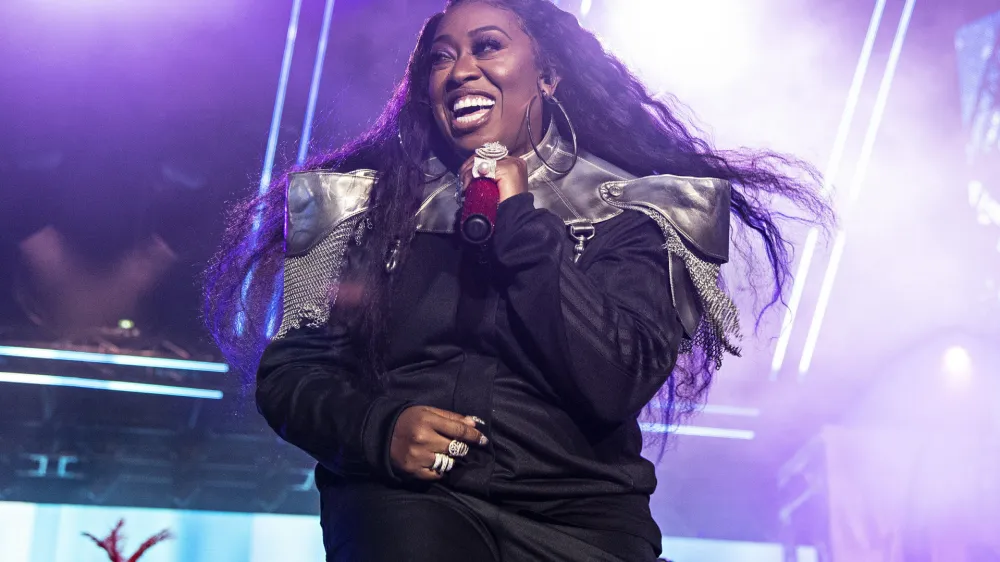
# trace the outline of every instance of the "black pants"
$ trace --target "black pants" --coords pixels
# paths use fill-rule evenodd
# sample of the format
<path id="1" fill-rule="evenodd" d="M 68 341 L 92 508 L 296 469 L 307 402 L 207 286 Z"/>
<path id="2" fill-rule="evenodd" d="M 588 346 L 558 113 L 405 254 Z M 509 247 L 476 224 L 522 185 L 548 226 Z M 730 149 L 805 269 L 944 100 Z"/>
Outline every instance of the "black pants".
<path id="1" fill-rule="evenodd" d="M 583 529 L 539 521 L 527 515 L 508 511 L 476 498 L 458 494 L 438 485 L 421 492 L 383 487 L 375 484 L 354 484 L 327 488 L 321 491 L 322 508 L 321 521 L 328 562 L 651 562 L 657 559 L 652 546 L 641 538 L 623 533 Z"/>

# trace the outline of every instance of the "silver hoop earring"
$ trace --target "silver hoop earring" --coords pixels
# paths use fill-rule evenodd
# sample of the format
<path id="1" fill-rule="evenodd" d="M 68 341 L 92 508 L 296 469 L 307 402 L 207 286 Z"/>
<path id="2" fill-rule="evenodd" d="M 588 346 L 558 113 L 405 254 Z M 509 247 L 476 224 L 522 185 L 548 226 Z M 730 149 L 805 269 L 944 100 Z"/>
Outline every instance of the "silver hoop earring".
<path id="1" fill-rule="evenodd" d="M 429 178 L 429 182 L 435 181 L 444 176 L 444 173 L 437 175 L 431 174 L 426 171 L 423 165 L 414 160 L 407 150 L 403 139 L 401 130 L 397 127 L 397 137 L 401 151 L 406 159 L 416 168 L 422 172 L 425 178 Z"/>
<path id="2" fill-rule="evenodd" d="M 546 168 L 557 175 L 566 175 L 574 168 L 578 158 L 578 141 L 575 129 L 569 116 L 564 107 L 554 95 L 544 95 L 545 100 L 550 103 L 556 105 L 562 114 L 570 130 L 573 147 L 571 165 L 565 170 L 558 170 L 549 164 L 539 151 L 538 147 L 534 140 L 531 129 L 530 120 L 531 109 L 536 98 L 532 96 L 526 111 L 526 121 L 529 139 L 535 154 Z"/>

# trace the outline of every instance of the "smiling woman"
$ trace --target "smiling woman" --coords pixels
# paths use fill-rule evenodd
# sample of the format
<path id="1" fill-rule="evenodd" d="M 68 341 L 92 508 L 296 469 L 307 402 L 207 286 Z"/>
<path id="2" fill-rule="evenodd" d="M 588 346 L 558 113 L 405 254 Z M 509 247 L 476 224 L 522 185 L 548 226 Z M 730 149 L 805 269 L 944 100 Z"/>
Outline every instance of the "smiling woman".
<path id="1" fill-rule="evenodd" d="M 669 427 L 700 404 L 725 353 L 738 354 L 738 311 L 719 284 L 720 267 L 729 259 L 731 215 L 761 240 L 775 285 L 769 304 L 775 304 L 788 279 L 789 251 L 772 214 L 760 201 L 784 195 L 817 222 L 830 218 L 809 165 L 767 152 L 715 152 L 648 92 L 574 17 L 545 0 L 454 0 L 425 24 L 402 82 L 374 128 L 362 138 L 287 176 L 285 187 L 237 208 L 222 251 L 208 274 L 206 314 L 219 344 L 234 363 L 254 372 L 258 409 L 278 435 L 315 457 L 328 560 L 546 560 L 655 560 L 662 540 L 648 506 L 656 484 L 653 463 L 644 458 L 639 416 L 655 396 L 660 427 Z M 458 224 L 482 184 L 496 184 L 495 227 L 487 244 L 470 244 L 457 235 Z M 267 281 L 283 270 L 283 316 L 276 336 L 269 342 L 264 327 L 275 286 Z M 265 210 L 257 236 L 254 209 Z"/>
<path id="2" fill-rule="evenodd" d="M 431 46 L 431 65 L 429 96 L 438 128 L 455 148 L 466 156 L 487 142 L 497 141 L 509 148 L 512 155 L 521 156 L 531 151 L 524 120 L 530 104 L 539 94 L 540 75 L 551 95 L 559 81 L 551 69 L 539 69 L 531 38 L 522 30 L 515 13 L 474 3 L 456 6 L 438 28 Z M 533 131 L 542 131 L 542 112 L 540 104 L 535 104 L 529 118 L 534 122 Z"/>

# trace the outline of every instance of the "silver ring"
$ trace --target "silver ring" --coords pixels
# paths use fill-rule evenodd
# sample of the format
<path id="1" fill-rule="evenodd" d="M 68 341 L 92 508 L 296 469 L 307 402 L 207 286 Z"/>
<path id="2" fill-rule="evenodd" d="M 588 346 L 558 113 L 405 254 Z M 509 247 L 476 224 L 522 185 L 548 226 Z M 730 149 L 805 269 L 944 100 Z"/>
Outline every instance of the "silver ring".
<path id="1" fill-rule="evenodd" d="M 489 142 L 476 150 L 475 155 L 472 173 L 474 178 L 484 177 L 492 179 L 495 179 L 496 173 L 497 161 L 501 160 L 509 155 L 508 149 L 502 144 L 498 142 Z"/>
<path id="2" fill-rule="evenodd" d="M 439 453 L 435 453 L 435 459 L 433 465 L 429 468 L 436 472 L 440 472 L 441 467 L 445 464 L 446 455 Z"/>
<path id="3" fill-rule="evenodd" d="M 469 450 L 469 446 L 465 443 L 461 442 L 457 440 L 453 440 L 449 443 L 448 450 L 448 455 L 454 457 L 464 457 L 468 454 Z"/>
<path id="4" fill-rule="evenodd" d="M 435 453 L 435 459 L 434 463 L 430 468 L 437 473 L 441 474 L 451 471 L 454 465 L 454 459 L 442 453 Z"/>

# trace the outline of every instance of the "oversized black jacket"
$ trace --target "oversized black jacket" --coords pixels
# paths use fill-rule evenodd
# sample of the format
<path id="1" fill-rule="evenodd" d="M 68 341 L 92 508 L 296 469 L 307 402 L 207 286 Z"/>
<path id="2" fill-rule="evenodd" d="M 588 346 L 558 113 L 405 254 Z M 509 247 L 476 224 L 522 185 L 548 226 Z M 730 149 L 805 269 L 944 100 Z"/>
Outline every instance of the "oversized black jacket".
<path id="1" fill-rule="evenodd" d="M 294 327 L 267 348 L 260 364 L 256 397 L 259 410 L 279 435 L 317 459 L 320 488 L 363 479 L 399 484 L 389 461 L 389 444 L 396 418 L 410 405 L 426 405 L 482 418 L 490 444 L 484 448 L 474 447 L 443 480 L 451 488 L 564 524 L 628 532 L 659 546 L 659 532 L 649 513 L 649 497 L 656 485 L 653 465 L 641 456 L 643 438 L 636 416 L 668 379 L 686 331 L 671 292 L 671 254 L 664 250 L 664 228 L 644 213 L 628 209 L 595 224 L 596 233 L 577 262 L 564 220 L 547 208 L 537 208 L 535 194 L 523 193 L 500 204 L 494 237 L 485 250 L 467 245 L 454 233 L 419 232 L 414 238 L 408 260 L 392 274 L 398 277 L 392 303 L 385 391 L 375 391 L 362 384 L 351 331 L 335 318 L 322 325 Z"/>

